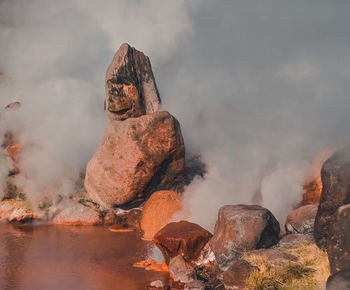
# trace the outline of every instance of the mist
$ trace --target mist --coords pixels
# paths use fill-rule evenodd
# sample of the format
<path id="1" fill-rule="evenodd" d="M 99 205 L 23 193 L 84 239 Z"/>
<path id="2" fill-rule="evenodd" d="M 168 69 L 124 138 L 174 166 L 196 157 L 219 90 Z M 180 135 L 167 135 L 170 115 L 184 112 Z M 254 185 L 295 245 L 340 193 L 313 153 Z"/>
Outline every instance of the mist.
<path id="1" fill-rule="evenodd" d="M 103 108 L 105 71 L 120 44 L 127 42 L 150 57 L 164 109 L 173 114 L 180 122 L 185 141 L 187 155 L 200 154 L 208 169 L 204 179 L 196 178 L 186 189 L 184 195 L 184 213 L 190 213 L 188 218 L 211 230 L 217 218 L 217 210 L 221 205 L 258 202 L 272 211 L 282 223 L 287 213 L 301 198 L 302 188 L 310 161 L 320 152 L 348 142 L 349 133 L 350 83 L 350 41 L 348 12 L 350 5 L 348 1 L 226 1 L 131 1 L 50 1 L 0 0 L 0 108 L 17 99 L 23 104 L 15 118 L 1 115 L 0 134 L 9 129 L 18 132 L 24 149 L 21 163 L 24 174 L 30 178 L 32 185 L 26 185 L 30 196 L 37 195 L 41 188 L 61 182 L 68 175 L 81 172 L 97 148 L 106 126 Z"/>

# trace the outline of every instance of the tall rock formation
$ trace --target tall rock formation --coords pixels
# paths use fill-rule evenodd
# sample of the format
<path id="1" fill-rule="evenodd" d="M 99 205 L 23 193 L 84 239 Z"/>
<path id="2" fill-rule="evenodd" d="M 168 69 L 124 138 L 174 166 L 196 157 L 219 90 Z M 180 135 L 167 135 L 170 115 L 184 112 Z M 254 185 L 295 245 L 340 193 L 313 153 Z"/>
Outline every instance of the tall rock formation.
<path id="1" fill-rule="evenodd" d="M 149 58 L 139 51 L 125 43 L 119 48 L 106 72 L 105 87 L 106 95 L 105 104 L 105 108 L 108 112 L 111 120 L 123 120 L 132 117 L 138 117 L 147 114 L 151 114 L 159 110 L 160 106 L 160 98 L 152 70 Z"/>
<path id="2" fill-rule="evenodd" d="M 159 112 L 160 104 L 160 99 L 154 78 L 149 58 L 142 53 L 127 44 L 123 44 L 116 53 L 106 73 L 106 92 L 105 107 L 111 120 L 101 144 L 87 166 L 84 185 L 90 200 L 99 205 L 101 210 L 106 210 L 112 207 L 131 208 L 139 205 L 153 192 L 159 190 L 172 190 L 179 191 L 183 187 L 184 181 L 185 152 L 183 139 L 179 123 L 174 117 L 167 112 Z"/>
<path id="3" fill-rule="evenodd" d="M 322 185 L 322 192 L 317 214 L 315 220 L 314 236 L 317 244 L 323 249 L 327 248 L 330 233 L 330 229 L 335 220 L 338 208 L 342 206 L 350 203 L 350 147 L 345 149 L 338 151 L 331 156 L 324 164 L 321 171 Z"/>

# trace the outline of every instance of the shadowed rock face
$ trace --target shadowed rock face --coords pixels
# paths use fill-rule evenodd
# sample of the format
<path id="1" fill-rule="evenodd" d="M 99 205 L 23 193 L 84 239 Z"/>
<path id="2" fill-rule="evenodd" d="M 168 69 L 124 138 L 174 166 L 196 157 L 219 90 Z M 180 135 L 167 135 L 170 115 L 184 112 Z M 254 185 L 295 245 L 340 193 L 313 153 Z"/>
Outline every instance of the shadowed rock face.
<path id="1" fill-rule="evenodd" d="M 160 104 L 160 98 L 153 74 L 149 58 L 139 51 L 125 43 L 119 48 L 106 72 L 105 87 L 106 95 L 105 104 L 105 108 L 108 112 L 111 120 L 123 120 L 132 117 L 138 117 L 147 114 L 151 114 L 159 110 Z"/>
<path id="2" fill-rule="evenodd" d="M 330 228 L 331 232 L 329 239 L 328 244 L 327 252 L 330 263 L 331 272 L 334 273 L 341 270 L 350 269 L 350 204 L 341 207 L 337 210 L 336 217 L 334 222 Z"/>
<path id="3" fill-rule="evenodd" d="M 176 222 L 170 223 L 163 228 L 154 236 L 153 240 L 160 249 L 165 257 L 167 263 L 169 263 L 170 259 L 180 255 L 188 262 L 196 260 L 200 256 L 201 251 L 208 242 L 212 236 L 212 234 L 196 224 L 185 221 Z"/>
<path id="4" fill-rule="evenodd" d="M 335 153 L 324 164 L 321 171 L 322 183 L 323 187 L 320 202 L 315 220 L 314 234 L 317 245 L 323 249 L 327 248 L 331 225 L 334 223 L 337 211 L 339 207 L 350 203 L 350 147 Z"/>
<path id="5" fill-rule="evenodd" d="M 185 152 L 183 139 L 178 121 L 167 112 L 163 111 L 135 118 L 130 118 L 124 121 L 112 121 L 108 126 L 104 137 L 97 151 L 87 165 L 84 185 L 91 200 L 100 205 L 102 209 L 108 209 L 114 206 L 129 208 L 135 207 L 145 200 L 154 191 L 171 189 L 180 190 L 179 186 L 183 185 L 184 158 Z"/>
<path id="6" fill-rule="evenodd" d="M 226 205 L 221 207 L 218 214 L 218 219 L 215 226 L 214 235 L 210 242 L 212 248 L 214 252 L 218 266 L 223 270 L 227 270 L 232 264 L 240 258 L 244 251 L 262 248 L 267 248 L 272 246 L 277 243 L 279 239 L 280 227 L 278 222 L 269 210 L 257 205 Z"/>

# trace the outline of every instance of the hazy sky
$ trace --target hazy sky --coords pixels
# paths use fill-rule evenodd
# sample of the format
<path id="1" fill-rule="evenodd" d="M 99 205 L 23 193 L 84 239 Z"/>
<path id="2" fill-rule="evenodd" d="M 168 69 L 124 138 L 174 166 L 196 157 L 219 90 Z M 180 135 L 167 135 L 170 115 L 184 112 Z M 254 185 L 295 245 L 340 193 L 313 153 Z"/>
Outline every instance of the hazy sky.
<path id="1" fill-rule="evenodd" d="M 350 16 L 350 1 L 262 0 L 249 1 L 160 0 L 116 1 L 102 0 L 47 1 L 41 0 L 0 0 L 0 70 L 4 73 L 0 78 L 0 107 L 14 100 L 21 100 L 24 104 L 16 122 L 5 120 L 0 125 L 0 133 L 11 126 L 22 132 L 22 143 L 38 142 L 42 145 L 26 155 L 23 162 L 26 171 L 34 176 L 39 184 L 51 183 L 68 170 L 74 171 L 85 165 L 96 149 L 105 128 L 103 112 L 104 86 L 104 73 L 116 50 L 125 41 L 150 56 L 165 111 L 169 111 L 179 119 L 184 134 L 187 152 L 200 152 L 209 169 L 205 180 L 197 180 L 187 188 L 185 196 L 186 203 L 193 214 L 192 219 L 210 228 L 215 220 L 218 206 L 228 203 L 250 203 L 253 195 L 260 190 L 263 196 L 262 204 L 270 209 L 282 221 L 285 214 L 300 197 L 305 168 L 317 152 L 345 143 L 350 134 Z"/>

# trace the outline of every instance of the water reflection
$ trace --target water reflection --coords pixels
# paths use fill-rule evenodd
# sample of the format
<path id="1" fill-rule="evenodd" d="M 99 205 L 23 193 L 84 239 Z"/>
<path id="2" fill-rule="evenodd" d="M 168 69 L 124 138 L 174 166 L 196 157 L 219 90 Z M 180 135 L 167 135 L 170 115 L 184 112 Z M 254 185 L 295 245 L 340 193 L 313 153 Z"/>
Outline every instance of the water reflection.
<path id="1" fill-rule="evenodd" d="M 131 267 L 134 262 L 147 258 L 151 244 L 141 240 L 137 233 L 113 233 L 102 227 L 75 227 L 53 226 L 39 226 L 0 224 L 0 289 L 103 289 L 145 289 L 151 281 L 159 279 L 167 282 L 168 277 L 167 273 L 151 272 Z"/>

